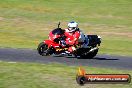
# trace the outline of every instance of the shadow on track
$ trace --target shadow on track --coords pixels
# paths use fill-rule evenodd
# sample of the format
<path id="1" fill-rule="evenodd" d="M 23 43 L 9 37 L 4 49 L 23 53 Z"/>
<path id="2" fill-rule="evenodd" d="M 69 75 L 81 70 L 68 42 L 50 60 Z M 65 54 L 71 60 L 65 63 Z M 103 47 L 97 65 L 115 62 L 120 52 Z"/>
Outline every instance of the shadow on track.
<path id="1" fill-rule="evenodd" d="M 90 59 L 91 61 L 91 59 L 96 60 L 118 60 L 120 59 L 112 58 L 106 58 L 100 57 L 88 58 L 83 58 L 77 57 L 79 58 L 72 56 L 66 56 L 60 55 L 56 55 L 52 57 L 61 57 L 70 58 L 83 59 L 88 59 L 86 60 Z"/>
<path id="2" fill-rule="evenodd" d="M 111 59 L 105 58 L 96 57 L 92 59 L 101 60 L 118 60 L 120 59 L 116 59 L 112 58 Z"/>
<path id="3" fill-rule="evenodd" d="M 87 59 L 92 60 L 118 60 L 120 59 L 111 58 L 111 59 L 99 57 L 89 58 L 82 58 L 70 57 L 65 57 L 68 58 L 73 58 L 80 59 L 84 59 L 89 60 Z"/>

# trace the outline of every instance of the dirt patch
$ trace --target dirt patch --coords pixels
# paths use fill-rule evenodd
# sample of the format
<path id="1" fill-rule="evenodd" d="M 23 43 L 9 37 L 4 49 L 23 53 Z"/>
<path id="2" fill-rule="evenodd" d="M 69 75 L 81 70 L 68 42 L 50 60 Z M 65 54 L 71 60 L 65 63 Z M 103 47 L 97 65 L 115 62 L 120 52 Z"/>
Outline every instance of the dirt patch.
<path id="1" fill-rule="evenodd" d="M 99 34 L 111 35 L 124 36 L 131 38 L 132 38 L 132 33 L 125 32 L 123 33 L 111 32 L 102 32 Z"/>
<path id="2" fill-rule="evenodd" d="M 0 17 L 0 21 L 3 21 L 5 19 L 2 17 Z"/>
<path id="3" fill-rule="evenodd" d="M 119 33 L 115 32 L 99 32 L 93 33 L 95 32 L 91 32 L 86 34 L 93 34 L 106 35 L 110 35 L 123 36 L 127 37 L 132 38 L 132 33 L 128 32 L 121 33 L 117 32 Z"/>

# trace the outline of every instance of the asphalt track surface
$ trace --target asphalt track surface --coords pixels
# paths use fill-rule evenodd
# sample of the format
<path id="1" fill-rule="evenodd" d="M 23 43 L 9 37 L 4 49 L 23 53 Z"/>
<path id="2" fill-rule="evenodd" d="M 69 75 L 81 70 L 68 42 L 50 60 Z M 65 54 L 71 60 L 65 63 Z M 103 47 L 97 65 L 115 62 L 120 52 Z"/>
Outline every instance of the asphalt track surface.
<path id="1" fill-rule="evenodd" d="M 49 63 L 60 63 L 73 66 L 82 66 L 99 67 L 108 68 L 123 69 L 132 70 L 132 57 L 119 56 L 103 55 L 97 55 L 95 58 L 91 59 L 78 59 L 72 56 L 73 57 L 64 57 L 52 55 L 53 56 L 40 56 L 37 52 L 37 50 L 25 49 L 18 49 L 4 48 L 0 48 L 0 61 L 17 62 L 25 62 L 42 63 L 46 64 Z"/>

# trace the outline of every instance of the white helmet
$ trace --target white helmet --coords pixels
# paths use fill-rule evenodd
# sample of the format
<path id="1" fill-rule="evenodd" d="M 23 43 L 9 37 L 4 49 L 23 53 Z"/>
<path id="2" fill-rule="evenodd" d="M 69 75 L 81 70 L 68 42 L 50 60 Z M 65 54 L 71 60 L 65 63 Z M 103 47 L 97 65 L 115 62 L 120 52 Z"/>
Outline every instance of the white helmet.
<path id="1" fill-rule="evenodd" d="M 73 21 L 68 23 L 68 28 L 69 32 L 74 32 L 78 27 L 78 23 Z"/>

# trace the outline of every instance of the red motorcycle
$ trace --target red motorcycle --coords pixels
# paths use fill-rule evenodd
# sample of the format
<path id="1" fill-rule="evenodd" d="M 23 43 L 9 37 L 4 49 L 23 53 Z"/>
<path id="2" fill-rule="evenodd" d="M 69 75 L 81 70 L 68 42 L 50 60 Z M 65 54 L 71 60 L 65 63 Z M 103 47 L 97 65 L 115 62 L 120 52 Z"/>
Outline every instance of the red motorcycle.
<path id="1" fill-rule="evenodd" d="M 67 50 L 68 52 L 68 48 L 72 46 L 76 47 L 76 50 L 71 54 L 75 56 L 75 57 L 86 58 L 94 58 L 92 57 L 96 56 L 97 53 L 99 49 L 98 46 L 100 46 L 101 41 L 101 37 L 100 37 L 96 35 L 85 35 L 86 37 L 86 41 L 89 41 L 88 46 L 89 47 L 85 48 L 81 47 L 82 44 L 78 44 L 80 43 L 73 45 L 66 45 L 64 48 L 61 43 L 63 43 L 60 41 L 65 41 L 66 37 L 64 34 L 65 30 L 64 30 L 59 27 L 60 23 L 59 21 L 58 27 L 59 28 L 57 28 L 53 30 L 49 33 L 49 39 L 47 40 L 45 40 L 39 44 L 37 49 L 39 54 L 43 56 L 53 55 L 52 54 L 58 55 L 66 53 Z M 67 55 L 69 55 L 68 53 Z"/>

